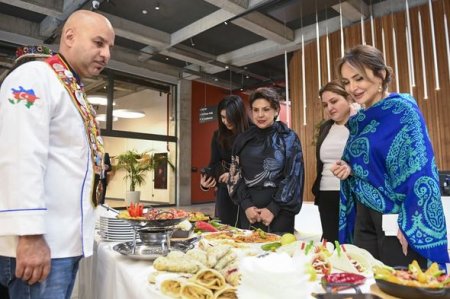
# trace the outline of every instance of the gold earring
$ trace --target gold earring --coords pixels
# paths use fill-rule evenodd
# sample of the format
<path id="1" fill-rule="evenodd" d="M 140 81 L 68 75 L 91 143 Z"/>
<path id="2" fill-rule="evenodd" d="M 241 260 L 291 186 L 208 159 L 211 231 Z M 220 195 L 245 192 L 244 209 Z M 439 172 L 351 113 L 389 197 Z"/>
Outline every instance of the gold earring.
<path id="1" fill-rule="evenodd" d="M 382 86 L 380 85 L 378 89 L 378 92 L 381 93 L 382 91 Z"/>

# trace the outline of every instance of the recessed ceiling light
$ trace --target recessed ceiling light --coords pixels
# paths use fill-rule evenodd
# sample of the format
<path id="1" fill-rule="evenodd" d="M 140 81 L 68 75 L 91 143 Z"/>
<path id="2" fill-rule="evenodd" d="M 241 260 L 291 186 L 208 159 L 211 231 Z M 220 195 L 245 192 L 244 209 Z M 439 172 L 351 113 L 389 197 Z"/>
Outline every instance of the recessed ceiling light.
<path id="1" fill-rule="evenodd" d="M 246 75 L 245 78 L 248 79 L 250 78 L 249 75 Z"/>
<path id="2" fill-rule="evenodd" d="M 140 118 L 145 117 L 145 112 L 136 110 L 126 109 L 119 109 L 113 111 L 113 116 L 119 117 L 122 118 L 131 118 L 129 119 L 136 118 Z"/>
<path id="3" fill-rule="evenodd" d="M 218 81 L 219 79 L 218 78 L 214 78 L 214 81 Z"/>
<path id="4" fill-rule="evenodd" d="M 97 105 L 106 106 L 107 104 L 107 100 L 106 96 L 102 95 L 90 95 L 86 97 L 88 101 L 91 105 Z M 115 103 L 113 100 L 113 105 L 114 107 Z"/>
<path id="5" fill-rule="evenodd" d="M 225 69 L 229 69 L 229 66 L 227 65 L 226 64 Z"/>
<path id="6" fill-rule="evenodd" d="M 106 122 L 106 114 L 99 114 L 96 116 L 96 120 L 100 122 Z M 113 122 L 118 121 L 118 117 L 117 116 L 113 116 Z"/>
<path id="7" fill-rule="evenodd" d="M 228 22 L 226 21 L 224 21 L 224 25 L 228 25 Z"/>
<path id="8" fill-rule="evenodd" d="M 156 10 L 160 10 L 160 7 L 159 2 L 157 2 L 154 8 Z"/>
<path id="9" fill-rule="evenodd" d="M 169 60 L 169 57 L 166 57 L 165 60 Z"/>
<path id="10" fill-rule="evenodd" d="M 143 11 L 142 9 L 142 14 L 146 15 L 148 12 L 145 8 Z"/>

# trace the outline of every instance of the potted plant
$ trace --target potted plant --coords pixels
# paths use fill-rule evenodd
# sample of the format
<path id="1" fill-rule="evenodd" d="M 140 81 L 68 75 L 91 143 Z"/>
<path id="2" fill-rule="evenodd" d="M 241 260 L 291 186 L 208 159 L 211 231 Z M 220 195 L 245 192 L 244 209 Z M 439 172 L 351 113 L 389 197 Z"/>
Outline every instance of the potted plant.
<path id="1" fill-rule="evenodd" d="M 145 183 L 146 176 L 147 172 L 151 171 L 159 165 L 159 163 L 164 162 L 160 159 L 154 159 L 153 155 L 149 151 L 145 151 L 140 153 L 136 150 L 132 149 L 134 150 L 129 150 L 115 157 L 116 163 L 117 163 L 115 167 L 118 170 L 122 169 L 126 171 L 126 176 L 125 174 L 124 180 L 129 180 L 129 191 L 126 192 L 125 198 L 126 202 L 131 202 L 135 203 L 139 202 L 140 198 L 140 191 L 135 190 L 136 186 L 139 186 Z M 169 165 L 174 166 L 168 161 L 167 161 Z"/>

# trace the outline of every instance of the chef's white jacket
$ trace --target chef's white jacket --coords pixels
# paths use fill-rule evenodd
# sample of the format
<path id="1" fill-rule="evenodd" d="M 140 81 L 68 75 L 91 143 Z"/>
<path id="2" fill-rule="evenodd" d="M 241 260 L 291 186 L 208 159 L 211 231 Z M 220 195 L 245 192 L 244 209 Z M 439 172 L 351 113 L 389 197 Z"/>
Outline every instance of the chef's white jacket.
<path id="1" fill-rule="evenodd" d="M 81 255 L 88 256 L 92 254 L 94 237 L 95 215 L 93 206 L 90 199 L 94 173 L 91 161 L 90 149 L 82 119 L 65 88 L 47 63 L 41 61 L 27 62 L 15 70 L 4 81 L 0 90 L 0 256 L 16 257 L 16 248 L 19 235 L 43 234 L 51 250 L 51 258 L 73 257 Z"/>

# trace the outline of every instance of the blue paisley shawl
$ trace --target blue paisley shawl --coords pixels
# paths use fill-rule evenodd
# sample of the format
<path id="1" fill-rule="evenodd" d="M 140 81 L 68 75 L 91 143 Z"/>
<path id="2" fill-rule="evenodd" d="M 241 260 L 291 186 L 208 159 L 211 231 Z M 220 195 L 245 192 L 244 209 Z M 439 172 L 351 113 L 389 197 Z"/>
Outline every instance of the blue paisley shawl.
<path id="1" fill-rule="evenodd" d="M 233 146 L 232 163 L 230 169 L 230 177 L 228 183 L 228 189 L 230 196 L 235 203 L 243 207 L 245 201 L 247 206 L 251 206 L 251 197 L 247 188 L 253 184 L 249 181 L 269 181 L 277 186 L 277 191 L 273 199 L 274 203 L 281 209 L 287 210 L 296 214 L 300 211 L 303 200 L 304 173 L 303 156 L 300 140 L 295 132 L 290 129 L 282 122 L 275 122 L 273 126 L 273 134 L 269 137 L 271 146 L 274 152 L 274 158 L 266 158 L 263 162 L 265 171 L 254 178 L 245 178 L 244 172 L 239 163 L 239 155 L 241 151 L 248 143 L 253 141 L 256 135 L 261 129 L 255 126 L 250 127 L 249 129 L 237 137 Z"/>
<path id="2" fill-rule="evenodd" d="M 428 260 L 437 262 L 442 265 L 450 260 L 447 251 L 446 223 L 442 205 L 438 179 L 438 172 L 435 162 L 434 154 L 423 117 L 413 97 L 407 94 L 400 94 L 392 93 L 386 98 L 366 110 L 361 110 L 348 121 L 350 133 L 342 158 L 352 167 L 352 175 L 347 179 L 341 182 L 341 200 L 339 220 L 339 236 L 340 242 L 352 242 L 355 219 L 355 201 L 357 200 L 366 206 L 384 214 L 399 214 L 398 224 L 409 244 L 413 249 Z"/>

